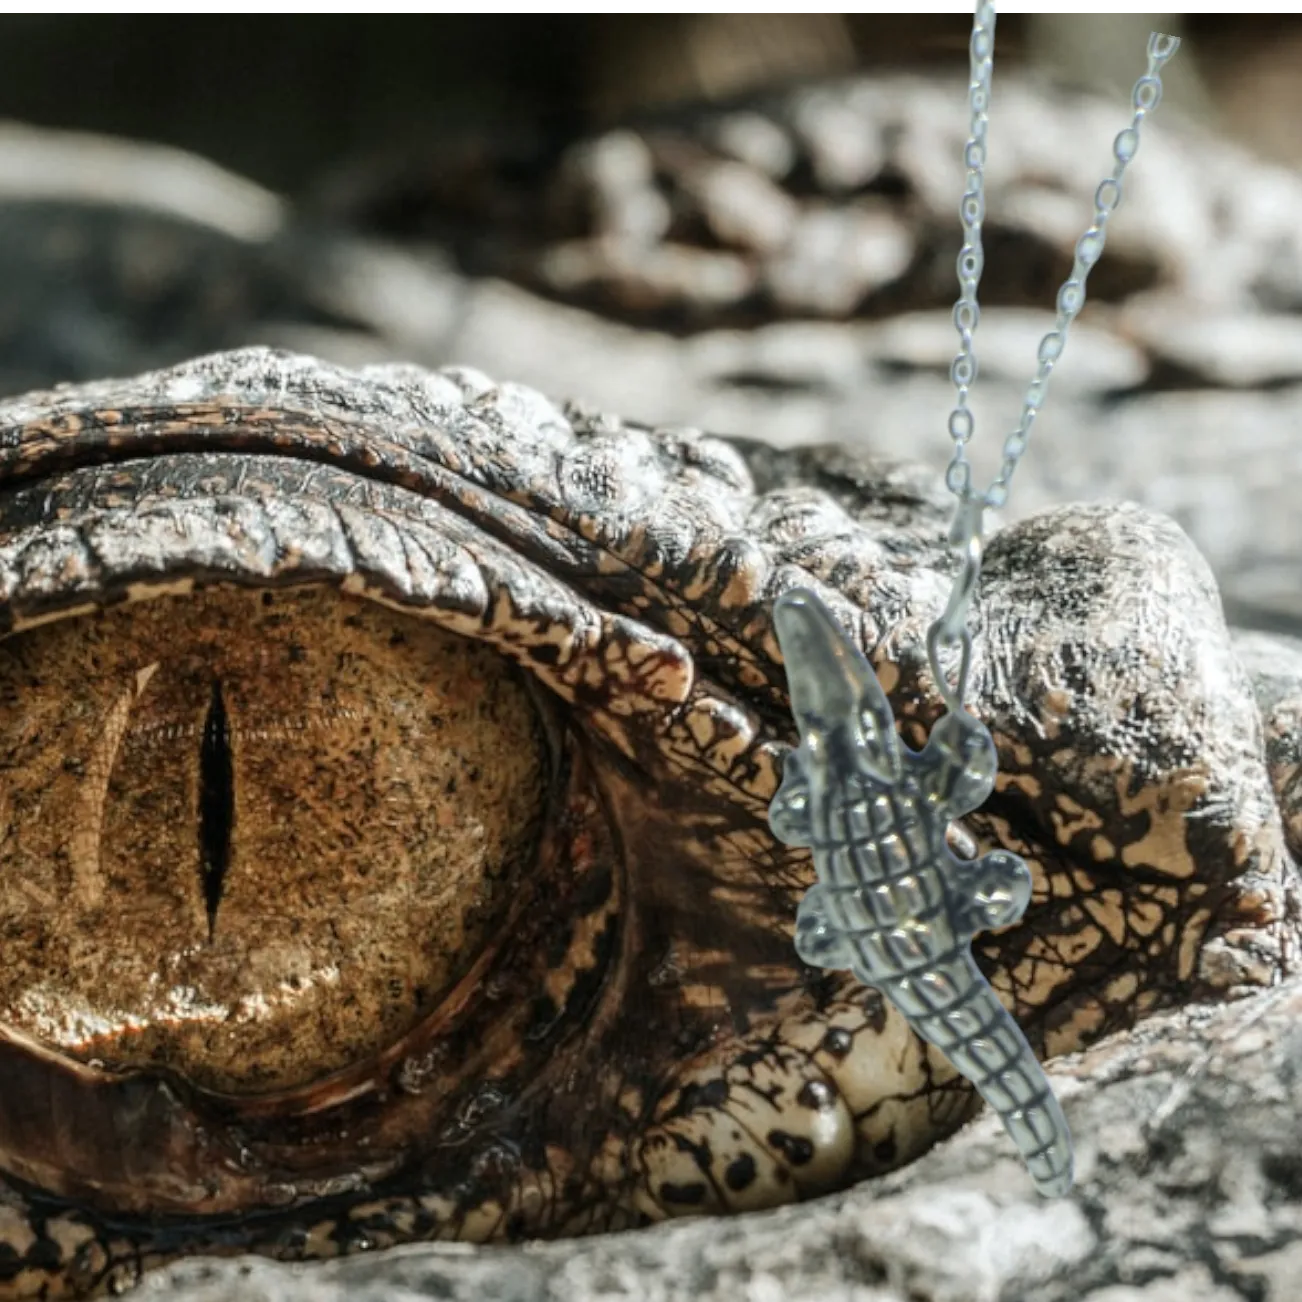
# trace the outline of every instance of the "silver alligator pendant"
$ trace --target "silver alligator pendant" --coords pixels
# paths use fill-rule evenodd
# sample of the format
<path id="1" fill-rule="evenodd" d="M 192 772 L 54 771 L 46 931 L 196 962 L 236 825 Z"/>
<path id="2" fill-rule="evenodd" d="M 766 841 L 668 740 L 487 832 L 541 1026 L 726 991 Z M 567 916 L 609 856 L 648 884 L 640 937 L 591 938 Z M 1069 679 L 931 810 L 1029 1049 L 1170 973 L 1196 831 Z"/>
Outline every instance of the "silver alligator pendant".
<path id="1" fill-rule="evenodd" d="M 811 847 L 818 878 L 797 909 L 796 947 L 803 962 L 824 968 L 845 969 L 889 998 L 919 1035 L 943 1052 L 998 1114 L 1043 1195 L 1059 1196 L 1071 1189 L 1073 1174 L 1071 1137 L 1063 1113 L 1025 1037 L 974 962 L 969 946 L 976 932 L 1017 922 L 1030 901 L 1031 877 L 1025 862 L 1011 852 L 996 850 L 970 862 L 958 859 L 946 844 L 947 823 L 980 807 L 992 790 L 997 764 L 993 739 L 984 725 L 964 710 L 946 713 L 935 725 L 924 749 L 917 753 L 899 742 L 890 705 L 870 665 L 814 592 L 797 589 L 779 598 L 773 612 L 801 743 L 786 755 L 783 780 L 768 814 L 774 835 L 789 845 Z"/>

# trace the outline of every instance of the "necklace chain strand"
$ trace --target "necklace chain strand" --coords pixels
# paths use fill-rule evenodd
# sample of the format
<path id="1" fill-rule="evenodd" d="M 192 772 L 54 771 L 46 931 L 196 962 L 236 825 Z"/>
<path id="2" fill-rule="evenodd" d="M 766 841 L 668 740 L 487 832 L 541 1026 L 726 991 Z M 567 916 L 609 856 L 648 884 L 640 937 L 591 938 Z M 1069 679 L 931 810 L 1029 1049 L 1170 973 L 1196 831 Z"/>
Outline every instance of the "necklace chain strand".
<path id="1" fill-rule="evenodd" d="M 970 46 L 970 133 L 964 152 L 966 184 L 959 210 L 965 237 L 957 264 L 960 295 L 953 314 L 961 345 L 950 371 L 957 391 L 957 402 L 947 424 L 956 448 L 946 473 L 946 485 L 960 498 L 972 497 L 970 464 L 965 449 L 974 431 L 974 419 L 966 401 L 978 370 L 972 341 L 979 321 L 977 291 L 983 267 L 982 224 L 985 213 L 984 174 L 995 23 L 994 5 L 985 2 L 977 7 Z M 1152 33 L 1147 44 L 1148 67 L 1132 88 L 1133 122 L 1113 140 L 1113 172 L 1096 188 L 1094 220 L 1076 244 L 1073 269 L 1057 294 L 1057 321 L 1038 346 L 1038 369 L 1028 389 L 1018 427 L 1005 439 L 1002 464 L 989 488 L 977 500 L 996 509 L 1005 503 L 1011 478 L 1027 446 L 1031 428 L 1044 400 L 1050 375 L 1063 352 L 1067 330 L 1084 305 L 1086 277 L 1103 252 L 1108 220 L 1120 201 L 1122 176 L 1138 150 L 1140 126 L 1161 100 L 1161 69 L 1181 44 L 1178 38 Z"/>
<path id="2" fill-rule="evenodd" d="M 974 493 L 966 450 L 976 425 L 967 397 L 979 371 L 973 343 L 980 316 L 977 292 L 984 265 L 982 226 L 985 214 L 984 175 L 996 16 L 993 3 L 977 4 L 970 44 L 969 135 L 964 151 L 966 182 L 959 210 L 965 238 L 956 263 L 960 293 L 952 315 L 961 345 L 950 370 L 958 398 L 947 423 L 955 448 L 944 479 L 959 501 L 949 539 L 961 552 L 961 565 L 944 612 L 928 632 L 927 645 L 933 674 L 950 711 L 962 710 L 971 655 L 967 616 L 981 568 L 983 509 L 1004 506 L 1013 474 L 1028 446 L 1031 428 L 1045 400 L 1050 376 L 1063 351 L 1069 326 L 1083 308 L 1087 276 L 1103 252 L 1108 220 L 1121 200 L 1123 172 L 1137 154 L 1141 124 L 1162 98 L 1161 69 L 1179 48 L 1179 38 L 1152 32 L 1147 43 L 1148 67 L 1132 89 L 1133 120 L 1113 141 L 1114 170 L 1095 188 L 1093 221 L 1077 242 L 1072 271 L 1057 293 L 1055 324 L 1038 345 L 1038 367 L 1027 391 L 1018 425 L 1005 439 L 1001 466 L 985 493 Z M 957 684 L 952 689 L 938 661 L 941 647 L 959 646 L 960 660 Z"/>

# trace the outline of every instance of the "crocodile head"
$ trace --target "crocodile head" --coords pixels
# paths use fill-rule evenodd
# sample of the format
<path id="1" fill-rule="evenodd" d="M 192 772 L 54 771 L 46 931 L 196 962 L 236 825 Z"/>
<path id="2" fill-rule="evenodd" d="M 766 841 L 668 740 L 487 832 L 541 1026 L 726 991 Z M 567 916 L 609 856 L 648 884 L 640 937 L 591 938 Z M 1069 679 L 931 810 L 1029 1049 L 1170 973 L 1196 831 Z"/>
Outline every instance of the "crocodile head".
<path id="1" fill-rule="evenodd" d="M 868 653 L 914 747 L 941 711 L 923 640 L 946 595 L 948 505 L 939 484 L 906 467 L 872 467 L 834 449 L 795 452 L 618 422 L 467 371 L 385 367 L 350 374 L 304 358 L 250 349 L 131 379 L 31 395 L 0 406 L 0 953 L 0 1276 L 11 1293 L 86 1294 L 131 1283 L 147 1265 L 181 1253 L 254 1250 L 291 1258 L 328 1256 L 425 1237 L 485 1241 L 625 1228 L 683 1213 L 743 1211 L 816 1195 L 910 1161 L 971 1113 L 970 1091 L 873 990 L 800 964 L 791 943 L 798 900 L 814 879 L 806 850 L 779 843 L 766 820 L 793 730 L 771 614 L 775 597 L 796 585 L 816 590 Z M 978 942 L 977 958 L 1039 1052 L 1059 1055 L 1168 1003 L 1272 982 L 1293 951 L 1291 771 L 1268 760 L 1252 685 L 1233 653 L 1207 567 L 1175 525 L 1134 508 L 1076 508 L 1043 514 L 991 538 L 978 610 L 971 707 L 994 731 L 1002 770 L 990 800 L 951 835 L 961 855 L 1006 846 L 1031 864 L 1035 894 L 1023 922 Z"/>

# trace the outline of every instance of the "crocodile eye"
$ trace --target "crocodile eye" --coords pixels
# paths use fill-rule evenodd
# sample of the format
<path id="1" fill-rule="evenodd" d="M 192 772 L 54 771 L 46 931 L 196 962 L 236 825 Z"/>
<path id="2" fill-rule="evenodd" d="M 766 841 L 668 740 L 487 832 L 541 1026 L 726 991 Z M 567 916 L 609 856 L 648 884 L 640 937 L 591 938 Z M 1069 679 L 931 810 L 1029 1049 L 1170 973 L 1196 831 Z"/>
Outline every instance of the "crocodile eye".
<path id="1" fill-rule="evenodd" d="M 422 621 L 320 587 L 273 592 L 212 588 L 192 596 L 133 603 L 23 631 L 0 644 L 0 770 L 3 774 L 4 856 L 0 882 L 0 1021 L 69 1056 L 118 1068 L 163 1068 L 209 1090 L 241 1095 L 302 1086 L 376 1053 L 410 1030 L 466 972 L 505 918 L 539 839 L 550 762 L 536 707 L 515 668 L 490 648 Z"/>

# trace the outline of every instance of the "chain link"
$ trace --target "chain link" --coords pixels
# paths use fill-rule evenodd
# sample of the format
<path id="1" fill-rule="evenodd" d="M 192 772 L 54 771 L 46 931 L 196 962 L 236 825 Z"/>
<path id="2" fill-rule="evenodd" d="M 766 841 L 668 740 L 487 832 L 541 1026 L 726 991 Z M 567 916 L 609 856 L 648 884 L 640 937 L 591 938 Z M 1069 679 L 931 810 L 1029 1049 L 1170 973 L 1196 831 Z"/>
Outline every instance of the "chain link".
<path id="1" fill-rule="evenodd" d="M 960 499 L 977 498 L 984 506 L 999 507 L 1005 504 L 1011 479 L 1028 445 L 1031 428 L 1045 398 L 1050 376 L 1064 349 L 1068 328 L 1085 303 L 1085 281 L 1104 249 L 1107 222 L 1120 201 L 1122 175 L 1137 153 L 1141 123 L 1159 104 L 1162 92 L 1160 70 L 1179 48 L 1180 39 L 1155 33 L 1149 36 L 1147 69 L 1132 90 L 1133 117 L 1130 126 L 1118 134 L 1113 142 L 1114 171 L 1095 189 L 1093 222 L 1076 243 L 1073 269 L 1057 294 L 1055 324 L 1038 345 L 1038 368 L 1028 389 L 1018 426 L 1005 439 L 1001 466 L 985 494 L 973 494 L 966 447 L 974 431 L 974 417 L 966 402 L 978 368 L 972 340 L 979 322 L 977 291 L 983 266 L 982 225 L 985 213 L 984 171 L 996 12 L 993 3 L 977 5 L 970 45 L 970 131 L 964 154 L 967 181 L 959 209 L 965 237 L 957 262 L 960 295 L 952 314 L 961 344 L 950 371 L 958 396 L 947 425 L 955 448 L 946 473 L 946 484 Z"/>

